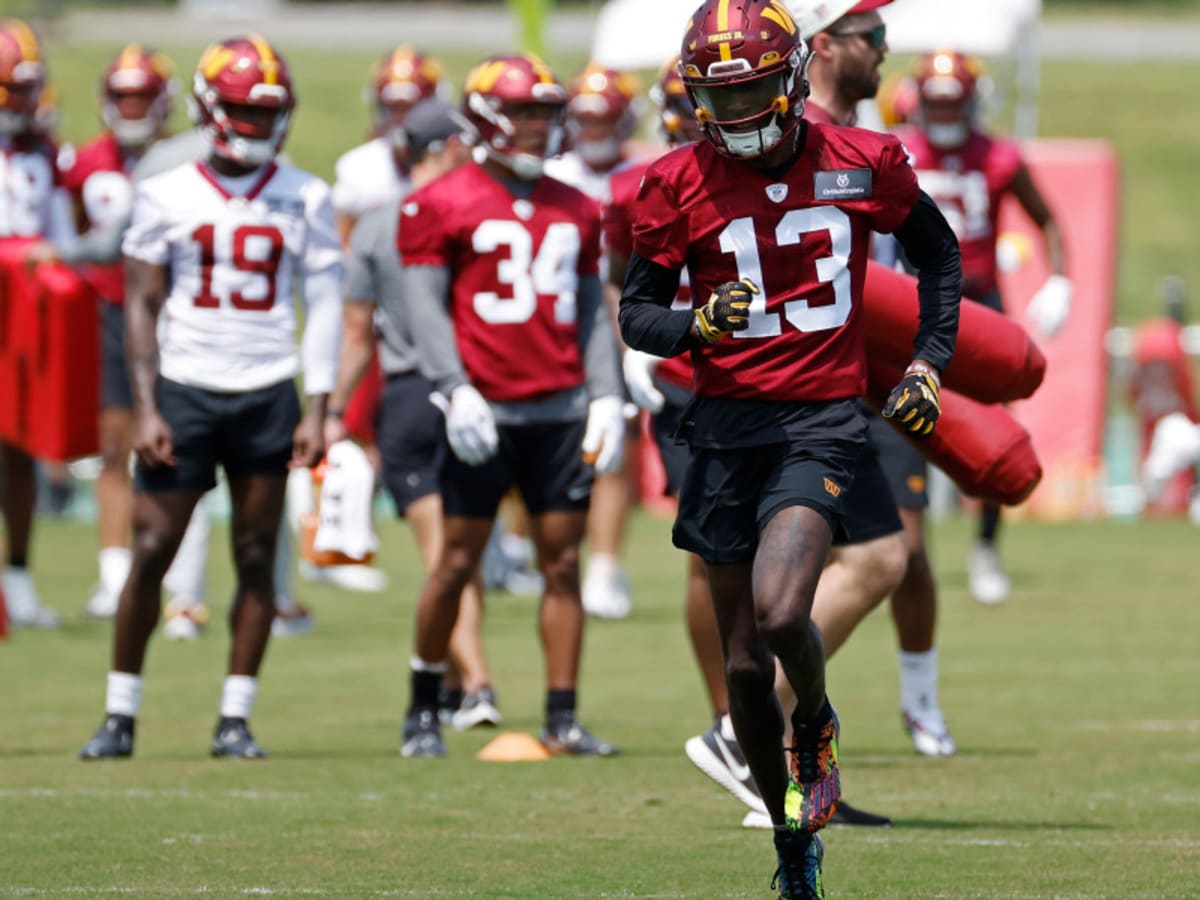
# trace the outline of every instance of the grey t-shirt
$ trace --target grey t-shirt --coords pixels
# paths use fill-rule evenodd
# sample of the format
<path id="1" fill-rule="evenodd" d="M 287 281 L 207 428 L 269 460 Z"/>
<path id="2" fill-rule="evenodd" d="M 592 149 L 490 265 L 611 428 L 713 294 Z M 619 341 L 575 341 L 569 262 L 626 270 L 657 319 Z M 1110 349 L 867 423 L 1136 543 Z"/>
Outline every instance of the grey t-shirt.
<path id="1" fill-rule="evenodd" d="M 417 369 L 417 357 L 409 326 L 409 309 L 404 296 L 397 242 L 400 200 L 364 213 L 352 230 L 344 264 L 343 295 L 346 303 L 367 303 L 376 306 L 375 322 L 380 339 L 377 343 L 381 367 L 386 375 L 409 373 Z"/>

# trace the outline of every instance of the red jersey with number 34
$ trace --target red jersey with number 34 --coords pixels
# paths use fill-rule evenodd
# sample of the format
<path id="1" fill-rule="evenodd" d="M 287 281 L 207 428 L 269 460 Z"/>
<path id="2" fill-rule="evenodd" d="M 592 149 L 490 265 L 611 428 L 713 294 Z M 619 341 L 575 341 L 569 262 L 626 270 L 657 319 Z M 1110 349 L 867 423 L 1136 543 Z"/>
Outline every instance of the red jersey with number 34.
<path id="1" fill-rule="evenodd" d="M 692 353 L 696 369 L 694 391 L 699 395 L 793 402 L 820 401 L 861 396 L 867 387 L 861 298 L 871 231 L 891 232 L 903 223 L 919 196 L 916 176 L 898 139 L 869 131 L 808 123 L 802 152 L 784 171 L 769 173 L 718 154 L 706 140 L 678 149 L 655 162 L 646 173 L 635 208 L 633 249 L 642 257 L 672 269 L 688 268 L 694 297 L 706 300 L 720 283 L 747 278 L 760 289 L 750 305 L 749 328 Z"/>
<path id="2" fill-rule="evenodd" d="M 476 163 L 467 163 L 409 196 L 402 205 L 398 242 L 403 265 L 445 267 L 451 271 L 450 312 L 458 348 L 468 378 L 486 399 L 500 402 L 534 400 L 584 383 L 584 373 L 575 304 L 580 277 L 598 275 L 601 219 L 599 205 L 578 190 L 543 175 L 525 200 L 517 197 Z"/>

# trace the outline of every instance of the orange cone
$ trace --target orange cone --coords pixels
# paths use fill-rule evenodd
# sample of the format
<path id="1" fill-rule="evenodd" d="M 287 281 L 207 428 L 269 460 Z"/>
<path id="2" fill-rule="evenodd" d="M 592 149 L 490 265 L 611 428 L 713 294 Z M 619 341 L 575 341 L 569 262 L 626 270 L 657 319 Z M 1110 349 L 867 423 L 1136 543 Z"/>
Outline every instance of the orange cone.
<path id="1" fill-rule="evenodd" d="M 548 759 L 552 754 L 536 739 L 525 732 L 503 732 L 490 742 L 477 753 L 477 758 L 484 761 L 505 762 L 538 761 Z"/>

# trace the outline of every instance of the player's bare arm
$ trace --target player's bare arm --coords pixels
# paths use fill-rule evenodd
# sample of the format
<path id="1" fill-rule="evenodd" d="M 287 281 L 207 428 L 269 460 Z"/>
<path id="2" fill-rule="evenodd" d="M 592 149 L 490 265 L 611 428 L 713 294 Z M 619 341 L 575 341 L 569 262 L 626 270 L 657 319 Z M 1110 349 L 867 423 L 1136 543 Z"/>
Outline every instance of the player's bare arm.
<path id="1" fill-rule="evenodd" d="M 125 257 L 126 308 L 126 347 L 131 385 L 134 398 L 136 422 L 134 449 L 145 466 L 175 465 L 175 458 L 170 428 L 159 413 L 155 397 L 155 389 L 158 373 L 157 321 L 167 292 L 168 268 Z"/>

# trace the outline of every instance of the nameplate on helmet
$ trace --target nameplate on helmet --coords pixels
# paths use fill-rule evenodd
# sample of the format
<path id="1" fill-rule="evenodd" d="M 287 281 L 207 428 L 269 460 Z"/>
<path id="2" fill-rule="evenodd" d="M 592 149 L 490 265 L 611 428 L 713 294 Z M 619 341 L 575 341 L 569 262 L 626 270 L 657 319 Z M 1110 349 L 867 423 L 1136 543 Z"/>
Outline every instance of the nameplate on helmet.
<path id="1" fill-rule="evenodd" d="M 852 169 L 816 172 L 814 176 L 814 199 L 819 200 L 835 201 L 864 199 L 872 196 L 872 170 L 868 168 Z"/>

